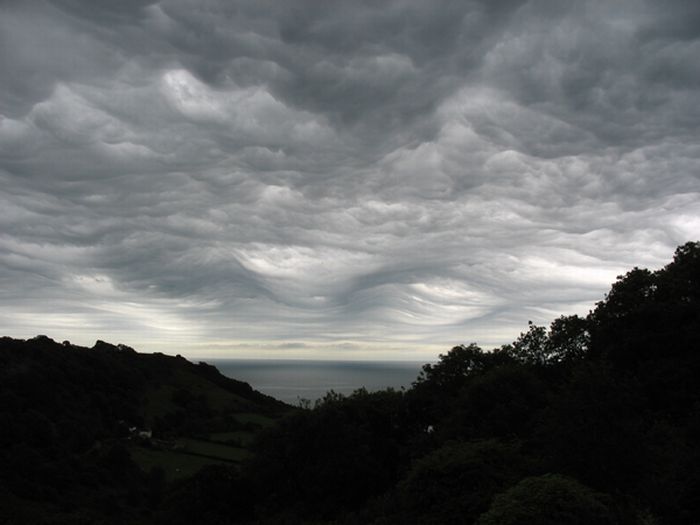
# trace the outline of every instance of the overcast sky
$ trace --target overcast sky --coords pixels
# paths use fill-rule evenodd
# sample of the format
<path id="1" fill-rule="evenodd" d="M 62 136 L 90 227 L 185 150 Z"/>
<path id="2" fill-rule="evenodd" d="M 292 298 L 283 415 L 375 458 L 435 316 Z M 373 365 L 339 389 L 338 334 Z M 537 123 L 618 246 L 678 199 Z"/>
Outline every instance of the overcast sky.
<path id="1" fill-rule="evenodd" d="M 96 339 L 189 356 L 432 359 L 455 344 L 477 342 L 487 349 L 513 340 L 529 321 L 547 324 L 560 314 L 587 313 L 618 275 L 635 266 L 657 268 L 669 262 L 676 245 L 700 238 L 700 1 L 615 0 L 342 1 L 119 0 L 3 0 L 0 4 L 0 334 L 25 338 L 40 334 L 91 346 Z"/>

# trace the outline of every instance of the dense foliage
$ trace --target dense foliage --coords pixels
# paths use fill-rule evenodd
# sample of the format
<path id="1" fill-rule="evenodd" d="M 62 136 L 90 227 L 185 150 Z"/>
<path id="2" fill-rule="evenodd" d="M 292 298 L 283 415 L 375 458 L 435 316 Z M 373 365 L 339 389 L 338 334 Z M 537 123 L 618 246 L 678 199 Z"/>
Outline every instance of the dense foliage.
<path id="1" fill-rule="evenodd" d="M 251 459 L 241 466 L 207 468 L 188 480 L 165 485 L 156 472 L 145 473 L 134 466 L 116 441 L 96 451 L 93 443 L 117 433 L 116 421 L 138 418 L 139 385 L 157 376 L 160 365 L 133 373 L 128 349 L 113 350 L 120 360 L 106 371 L 103 353 L 85 350 L 79 359 L 44 351 L 40 358 L 1 354 L 0 426 L 4 452 L 2 486 L 11 511 L 28 513 L 24 523 L 34 523 L 23 501 L 40 501 L 76 518 L 86 508 L 106 523 L 118 523 L 117 511 L 148 523 L 211 523 L 480 524 L 694 524 L 700 515 L 700 288 L 700 242 L 679 246 L 672 262 L 656 272 L 637 268 L 618 278 L 608 295 L 585 317 L 567 316 L 555 320 L 549 328 L 532 325 L 511 344 L 487 353 L 474 344 L 456 347 L 425 367 L 410 390 L 369 393 L 363 389 L 346 398 L 331 392 L 312 409 L 298 409 L 258 436 Z M 18 380 L 32 358 L 45 364 L 45 372 L 33 368 L 33 384 Z M 71 490 L 93 502 L 81 508 L 71 507 Z M 97 479 L 101 490 L 75 489 Z M 60 467 L 68 458 L 81 466 Z M 92 455 L 96 460 L 86 463 L 81 459 Z M 37 351 L 27 342 L 27 354 Z"/>

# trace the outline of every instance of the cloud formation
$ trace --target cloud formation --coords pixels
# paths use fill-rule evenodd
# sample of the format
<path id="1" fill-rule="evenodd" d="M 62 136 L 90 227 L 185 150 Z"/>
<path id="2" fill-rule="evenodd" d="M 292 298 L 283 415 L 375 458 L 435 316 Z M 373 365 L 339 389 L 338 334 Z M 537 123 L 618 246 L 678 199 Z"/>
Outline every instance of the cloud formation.
<path id="1" fill-rule="evenodd" d="M 0 326 L 7 335 L 26 337 L 41 333 L 86 344 L 97 338 L 124 342 L 138 348 L 203 356 L 240 355 L 413 358 L 428 359 L 458 343 L 477 341 L 488 348 L 512 340 L 530 319 L 545 324 L 561 313 L 585 313 L 618 275 L 635 265 L 657 267 L 668 261 L 676 245 L 698 237 L 700 225 L 700 7 L 694 2 L 625 0 L 614 4 L 593 0 L 569 4 L 553 0 L 348 2 L 177 0 L 98 3 L 75 0 L 13 1 L 0 5 Z"/>

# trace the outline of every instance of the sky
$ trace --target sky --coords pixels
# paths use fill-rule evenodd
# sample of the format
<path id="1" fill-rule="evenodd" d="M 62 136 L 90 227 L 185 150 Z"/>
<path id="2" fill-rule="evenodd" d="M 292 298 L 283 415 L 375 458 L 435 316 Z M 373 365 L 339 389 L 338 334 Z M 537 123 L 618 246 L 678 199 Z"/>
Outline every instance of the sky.
<path id="1" fill-rule="evenodd" d="M 700 236 L 700 1 L 619 0 L 299 1 L 184 0 L 97 2 L 85 0 L 3 0 L 0 4 L 0 334 L 24 338 L 40 334 L 91 346 L 96 339 L 190 357 L 366 359 L 431 359 L 455 345 L 476 342 L 488 349 L 511 341 L 532 322 L 546 325 L 561 314 L 587 314 L 618 276 L 635 266 L 658 268 L 669 262 L 676 246 Z"/>

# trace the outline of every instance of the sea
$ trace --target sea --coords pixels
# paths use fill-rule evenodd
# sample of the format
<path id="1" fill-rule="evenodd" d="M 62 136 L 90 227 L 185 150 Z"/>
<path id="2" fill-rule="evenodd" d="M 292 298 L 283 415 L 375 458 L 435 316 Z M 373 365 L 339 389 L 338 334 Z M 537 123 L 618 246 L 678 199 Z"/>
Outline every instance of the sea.
<path id="1" fill-rule="evenodd" d="M 409 388 L 416 379 L 424 362 L 412 361 L 338 361 L 304 360 L 207 359 L 209 363 L 215 366 L 225 376 L 249 383 L 256 390 L 292 405 L 299 405 L 304 399 L 312 403 L 324 396 L 330 389 L 339 394 L 348 395 L 362 386 L 371 392 L 391 387 L 395 389 Z"/>

